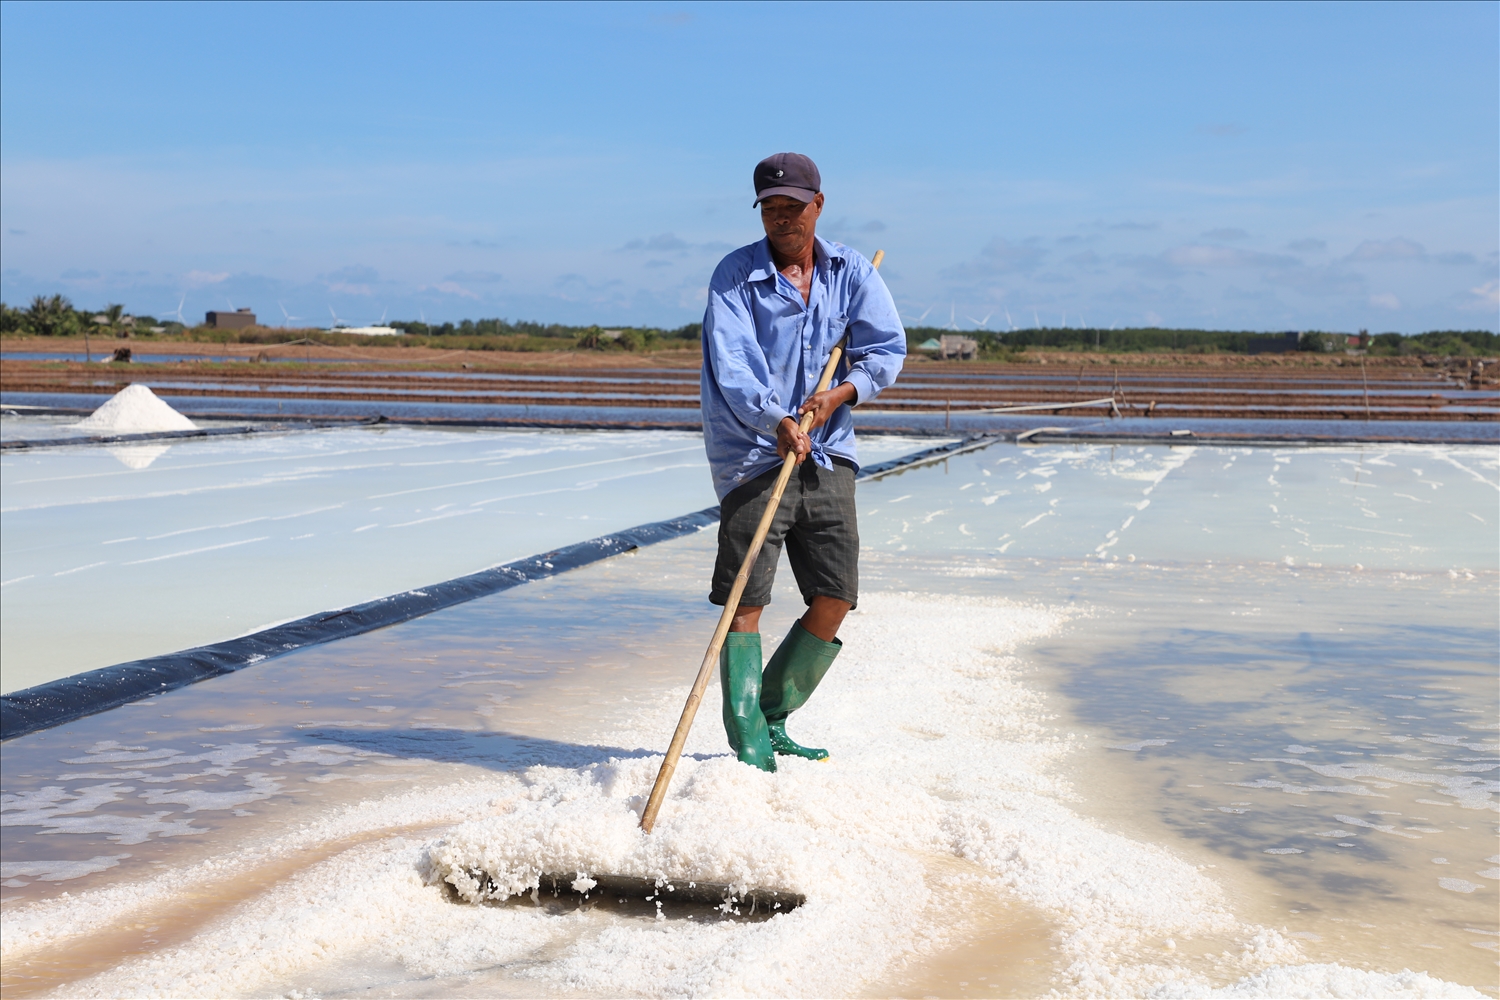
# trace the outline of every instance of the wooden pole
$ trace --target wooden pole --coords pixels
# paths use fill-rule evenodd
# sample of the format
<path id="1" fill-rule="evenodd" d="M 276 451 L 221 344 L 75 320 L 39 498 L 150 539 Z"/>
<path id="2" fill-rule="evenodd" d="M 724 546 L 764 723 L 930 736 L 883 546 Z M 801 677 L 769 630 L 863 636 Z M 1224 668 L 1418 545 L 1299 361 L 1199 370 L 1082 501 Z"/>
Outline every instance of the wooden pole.
<path id="1" fill-rule="evenodd" d="M 698 672 L 641 818 L 640 828 L 649 834 L 652 830 L 704 693 L 717 665 L 719 655 L 752 570 L 777 512 L 786 486 L 796 462 L 796 453 L 788 451 L 766 507 L 735 580 Z M 815 390 L 819 392 L 827 390 L 843 352 L 842 342 L 833 348 Z M 813 414 L 804 414 L 798 424 L 802 432 L 807 434 L 812 422 Z M 884 251 L 877 251 L 871 262 L 878 269 L 884 257 Z"/>

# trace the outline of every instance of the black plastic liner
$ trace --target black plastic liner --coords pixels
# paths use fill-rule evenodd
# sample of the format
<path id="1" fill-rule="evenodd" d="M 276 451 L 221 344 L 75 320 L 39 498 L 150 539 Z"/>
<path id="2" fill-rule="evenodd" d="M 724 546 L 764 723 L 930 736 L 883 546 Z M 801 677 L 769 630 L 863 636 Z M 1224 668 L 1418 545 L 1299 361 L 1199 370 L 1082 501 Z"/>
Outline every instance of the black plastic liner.
<path id="1" fill-rule="evenodd" d="M 643 525 L 429 586 L 343 609 L 324 612 L 236 639 L 93 670 L 0 697 L 0 740 L 7 740 L 238 670 L 293 651 L 389 626 L 655 543 L 687 535 L 718 522 L 719 508 L 715 506 L 675 519 Z"/>
<path id="2" fill-rule="evenodd" d="M 96 435 L 45 439 L 14 439 L 0 442 L 0 450 L 6 451 L 73 446 L 121 444 L 154 441 L 166 441 L 227 436 L 240 436 L 265 433 L 283 433 L 293 430 L 304 430 L 326 425 L 298 424 L 274 424 L 256 427 L 249 426 L 216 428 L 202 428 L 189 430 Z M 376 421 L 364 420 L 359 423 L 371 423 Z"/>
<path id="3" fill-rule="evenodd" d="M 8 740 L 241 669 L 293 651 L 382 628 L 663 541 L 689 535 L 719 521 L 718 505 L 669 520 L 645 524 L 475 573 L 343 609 L 324 612 L 232 640 L 101 668 L 0 696 L 0 741 Z M 871 478 L 987 444 L 990 440 L 956 442 L 861 469 L 860 478 Z"/>

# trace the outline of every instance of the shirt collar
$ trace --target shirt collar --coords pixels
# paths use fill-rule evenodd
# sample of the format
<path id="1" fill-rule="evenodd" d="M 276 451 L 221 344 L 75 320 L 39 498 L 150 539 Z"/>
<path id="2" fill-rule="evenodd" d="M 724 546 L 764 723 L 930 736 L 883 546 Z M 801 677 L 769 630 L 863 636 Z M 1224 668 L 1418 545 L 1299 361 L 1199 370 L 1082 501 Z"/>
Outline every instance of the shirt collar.
<path id="1" fill-rule="evenodd" d="M 764 237 L 755 244 L 752 269 L 747 276 L 746 281 L 759 281 L 774 278 L 777 272 L 771 256 L 769 239 Z M 815 269 L 826 266 L 830 268 L 841 267 L 848 261 L 844 255 L 847 248 L 814 235 L 814 263 Z"/>

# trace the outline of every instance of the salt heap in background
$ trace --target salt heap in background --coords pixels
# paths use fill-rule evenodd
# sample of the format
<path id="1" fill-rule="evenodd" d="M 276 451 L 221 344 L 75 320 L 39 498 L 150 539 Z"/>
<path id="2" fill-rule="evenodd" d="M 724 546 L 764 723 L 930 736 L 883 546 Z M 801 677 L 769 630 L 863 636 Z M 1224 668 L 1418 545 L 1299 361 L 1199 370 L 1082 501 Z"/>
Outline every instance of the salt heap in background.
<path id="1" fill-rule="evenodd" d="M 119 434 L 193 430 L 197 429 L 193 422 L 156 396 L 149 388 L 141 384 L 132 384 L 119 392 L 85 419 L 73 425 L 74 429 Z"/>

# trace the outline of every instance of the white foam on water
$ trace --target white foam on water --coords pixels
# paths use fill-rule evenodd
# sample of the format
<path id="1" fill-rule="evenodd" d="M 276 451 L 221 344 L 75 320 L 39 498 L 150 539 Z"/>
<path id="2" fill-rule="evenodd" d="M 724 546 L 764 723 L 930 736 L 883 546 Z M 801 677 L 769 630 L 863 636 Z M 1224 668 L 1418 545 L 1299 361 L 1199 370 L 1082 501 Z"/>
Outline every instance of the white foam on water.
<path id="1" fill-rule="evenodd" d="M 1097 996 L 1481 996 L 1418 973 L 1375 974 L 1333 965 L 1299 965 L 1301 945 L 1276 931 L 1237 920 L 1220 885 L 1167 849 L 1117 835 L 1070 809 L 1073 793 L 1059 767 L 1084 742 L 1056 731 L 1012 650 L 1065 624 L 1063 612 L 981 599 L 868 594 L 842 631 L 846 649 L 818 697 L 793 719 L 792 734 L 834 750 L 828 763 L 783 758 L 772 776 L 723 755 L 716 696 L 707 698 L 653 835 L 639 832 L 639 814 L 662 758 L 629 755 L 579 769 L 542 766 L 360 804 L 263 847 L 248 848 L 143 882 L 30 905 L 2 917 L 9 959 L 60 946 L 145 908 L 171 908 L 184 892 L 201 893 L 311 845 L 422 823 L 449 827 L 438 836 L 369 840 L 312 863 L 177 944 L 67 987 L 70 996 L 243 995 L 290 989 L 344 989 L 337 970 L 399 963 L 407 978 L 455 976 L 500 966 L 538 988 L 605 995 L 846 995 L 913 956 L 942 947 L 955 917 L 929 889 L 929 858 L 960 857 L 988 873 L 971 878 L 978 890 L 1030 903 L 1055 923 L 1062 993 Z M 529 904 L 471 905 L 486 898 L 527 893 L 540 872 L 657 876 L 799 892 L 807 903 L 764 922 L 643 919 L 580 911 L 561 917 Z M 659 746 L 674 724 L 684 689 L 619 709 L 592 741 L 611 746 Z M 1213 956 L 1188 958 L 1163 942 L 1189 938 L 1214 944 Z M 145 752 L 101 744 L 95 757 Z"/>
<path id="2" fill-rule="evenodd" d="M 142 384 L 132 384 L 113 396 L 87 418 L 72 425 L 75 429 L 108 433 L 147 433 L 197 429 L 193 422 L 156 396 L 148 387 Z M 143 468 L 159 456 L 153 455 L 141 465 L 132 465 L 125 455 L 120 455 L 121 461 L 133 468 Z"/>
<path id="3" fill-rule="evenodd" d="M 42 881 L 66 881 L 107 870 L 118 865 L 120 860 L 132 856 L 128 853 L 110 856 L 97 856 L 91 859 L 74 861 L 62 860 L 43 860 L 27 862 L 0 862 L 0 879 L 15 880 L 25 877 L 35 878 Z"/>

